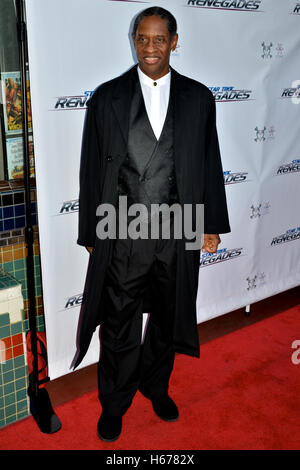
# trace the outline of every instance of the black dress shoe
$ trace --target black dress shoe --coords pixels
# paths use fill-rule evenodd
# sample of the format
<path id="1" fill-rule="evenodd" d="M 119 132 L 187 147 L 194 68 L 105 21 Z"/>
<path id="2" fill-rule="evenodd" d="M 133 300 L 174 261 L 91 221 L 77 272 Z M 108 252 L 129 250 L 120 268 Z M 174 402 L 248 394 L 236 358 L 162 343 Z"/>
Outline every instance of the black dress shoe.
<path id="1" fill-rule="evenodd" d="M 122 416 L 114 416 L 106 415 L 102 413 L 98 422 L 97 429 L 99 438 L 106 442 L 111 442 L 116 440 L 120 436 L 122 427 Z"/>
<path id="2" fill-rule="evenodd" d="M 151 399 L 153 408 L 157 416 L 162 419 L 170 422 L 178 420 L 179 416 L 179 414 L 178 409 L 174 401 L 167 395 L 162 397 L 153 399 L 152 400 Z"/>

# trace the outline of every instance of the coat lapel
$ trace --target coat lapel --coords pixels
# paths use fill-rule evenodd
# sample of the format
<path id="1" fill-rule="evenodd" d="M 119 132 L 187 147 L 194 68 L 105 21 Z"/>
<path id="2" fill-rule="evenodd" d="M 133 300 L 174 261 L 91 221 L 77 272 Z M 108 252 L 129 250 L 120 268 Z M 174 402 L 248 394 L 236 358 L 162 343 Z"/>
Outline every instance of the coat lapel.
<path id="1" fill-rule="evenodd" d="M 174 117 L 174 154 L 176 174 L 177 184 L 180 200 L 184 197 L 184 182 L 186 173 L 188 170 L 187 166 L 188 162 L 187 147 L 187 142 L 181 138 L 185 135 L 189 125 L 188 120 L 188 98 L 190 91 L 186 88 L 184 76 L 182 76 L 171 67 L 171 82 L 170 99 L 172 100 Z"/>
<path id="2" fill-rule="evenodd" d="M 128 138 L 130 110 L 131 102 L 135 83 L 138 80 L 137 65 L 134 65 L 130 70 L 120 77 L 117 83 L 112 99 L 112 105 L 115 115 L 120 127 L 122 135 L 127 145 Z"/>

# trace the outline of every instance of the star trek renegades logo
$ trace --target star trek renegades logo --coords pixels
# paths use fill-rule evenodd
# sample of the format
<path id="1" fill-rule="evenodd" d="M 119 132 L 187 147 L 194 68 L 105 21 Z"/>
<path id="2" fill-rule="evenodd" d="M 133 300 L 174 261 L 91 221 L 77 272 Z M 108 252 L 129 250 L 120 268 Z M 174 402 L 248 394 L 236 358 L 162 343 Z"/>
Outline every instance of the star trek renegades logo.
<path id="1" fill-rule="evenodd" d="M 200 268 L 202 268 L 233 259 L 239 257 L 243 255 L 243 248 L 236 248 L 230 249 L 224 248 L 216 251 L 216 253 L 201 252 L 200 261 Z"/>
<path id="2" fill-rule="evenodd" d="M 88 100 L 92 95 L 94 91 L 84 91 L 84 95 L 72 96 L 61 96 L 56 98 L 56 102 L 54 106 L 51 110 L 59 111 L 62 110 L 71 110 L 86 109 L 86 104 Z"/>
<path id="3" fill-rule="evenodd" d="M 280 165 L 277 171 L 277 175 L 288 174 L 295 173 L 300 171 L 300 159 L 296 159 L 298 160 L 294 160 L 290 163 L 287 163 Z"/>
<path id="4" fill-rule="evenodd" d="M 297 14 L 300 15 L 300 3 L 297 3 L 294 8 L 292 12 L 293 14 Z"/>
<path id="5" fill-rule="evenodd" d="M 188 6 L 196 7 L 201 8 L 226 10 L 237 11 L 255 12 L 260 11 L 261 3 L 262 5 L 262 0 L 204 0 L 188 0 L 187 5 Z"/>
<path id="6" fill-rule="evenodd" d="M 232 86 L 220 86 L 216 87 L 208 87 L 211 91 L 214 97 L 217 102 L 240 101 L 245 101 L 251 99 L 250 97 L 252 92 L 252 90 L 240 89 L 236 89 Z"/>
<path id="7" fill-rule="evenodd" d="M 292 85 L 292 87 L 284 88 L 281 94 L 281 98 L 284 99 L 291 99 L 293 103 L 294 102 L 298 104 L 300 101 L 300 81 L 296 79 Z"/>
<path id="8" fill-rule="evenodd" d="M 76 294 L 78 295 L 74 295 L 68 298 L 65 304 L 64 309 L 64 310 L 80 306 L 82 304 L 83 298 L 83 294 Z"/>
<path id="9" fill-rule="evenodd" d="M 283 234 L 277 236 L 273 238 L 270 244 L 271 246 L 280 245 L 280 244 L 300 239 L 300 227 L 296 227 L 298 228 L 289 229 Z"/>
<path id="10" fill-rule="evenodd" d="M 78 199 L 74 199 L 76 200 L 64 201 L 61 205 L 61 206 L 57 215 L 72 214 L 70 213 L 78 212 L 79 208 L 79 201 Z"/>
<path id="11" fill-rule="evenodd" d="M 230 170 L 223 172 L 224 178 L 224 184 L 227 185 L 232 184 L 245 182 L 247 179 L 248 172 L 236 172 L 234 173 Z"/>

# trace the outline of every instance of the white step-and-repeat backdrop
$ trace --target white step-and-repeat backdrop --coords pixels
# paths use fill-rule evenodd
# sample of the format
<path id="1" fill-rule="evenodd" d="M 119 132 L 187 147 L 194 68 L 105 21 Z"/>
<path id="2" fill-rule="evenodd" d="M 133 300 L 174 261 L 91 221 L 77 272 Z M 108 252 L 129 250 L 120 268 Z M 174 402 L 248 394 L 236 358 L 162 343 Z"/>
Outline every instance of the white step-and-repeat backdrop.
<path id="1" fill-rule="evenodd" d="M 202 82 L 213 91 L 217 106 L 217 123 L 232 233 L 220 235 L 222 241 L 216 254 L 201 254 L 197 307 L 199 323 L 275 294 L 300 284 L 299 250 L 300 242 L 300 131 L 300 2 L 293 0 L 158 0 L 154 2 L 103 0 L 26 0 L 32 104 L 43 287 L 50 376 L 53 379 L 69 372 L 74 353 L 77 325 L 88 259 L 87 251 L 76 244 L 78 217 L 78 180 L 81 140 L 86 101 L 97 85 L 119 75 L 133 65 L 135 59 L 130 41 L 130 30 L 134 16 L 143 9 L 155 5 L 163 6 L 174 14 L 178 22 L 179 44 L 171 59 L 171 65 L 181 73 Z M 99 357 L 99 342 L 97 331 L 82 367 L 97 361 Z"/>

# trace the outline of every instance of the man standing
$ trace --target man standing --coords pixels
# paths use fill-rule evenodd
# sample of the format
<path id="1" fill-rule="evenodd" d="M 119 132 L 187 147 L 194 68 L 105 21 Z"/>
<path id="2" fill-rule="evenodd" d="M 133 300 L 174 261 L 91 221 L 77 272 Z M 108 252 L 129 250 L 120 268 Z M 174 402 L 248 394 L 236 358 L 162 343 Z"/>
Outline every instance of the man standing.
<path id="1" fill-rule="evenodd" d="M 128 204 L 141 203 L 148 208 L 154 204 L 204 204 L 204 233 L 202 251 L 216 252 L 220 239 L 219 234 L 230 232 L 223 175 L 216 127 L 215 104 L 212 94 L 204 84 L 178 74 L 169 64 L 170 53 L 175 50 L 178 40 L 176 20 L 171 13 L 161 7 L 151 7 L 140 13 L 134 23 L 132 38 L 139 63 L 122 76 L 103 84 L 96 89 L 89 102 L 83 137 L 80 174 L 79 219 L 79 244 L 89 249 L 90 258 L 79 328 L 79 348 L 75 367 L 80 363 L 88 348 L 92 334 L 97 325 L 101 324 L 101 355 L 98 366 L 99 399 L 102 406 L 102 412 L 98 424 L 98 435 L 102 440 L 113 441 L 119 437 L 122 427 L 122 417 L 128 409 L 137 390 L 150 400 L 156 415 L 167 421 L 176 421 L 179 416 L 178 408 L 167 392 L 176 352 L 199 357 L 196 311 L 200 249 L 187 251 L 185 247 L 186 239 L 175 239 L 173 235 L 168 239 L 102 239 L 96 236 L 97 218 L 96 211 L 99 204 L 110 203 L 119 210 L 118 196 L 126 196 Z M 144 340 L 141 345 L 142 312 L 150 312 Z"/>

